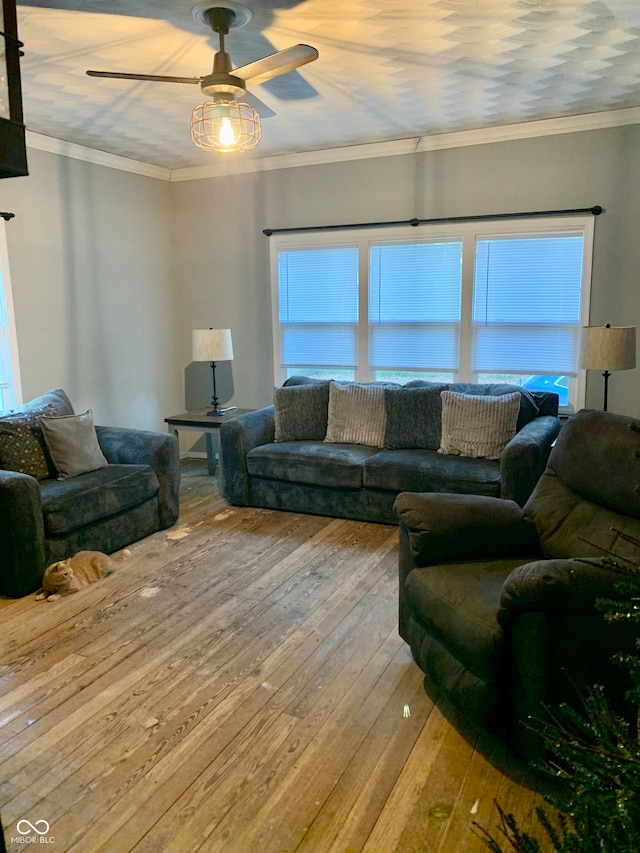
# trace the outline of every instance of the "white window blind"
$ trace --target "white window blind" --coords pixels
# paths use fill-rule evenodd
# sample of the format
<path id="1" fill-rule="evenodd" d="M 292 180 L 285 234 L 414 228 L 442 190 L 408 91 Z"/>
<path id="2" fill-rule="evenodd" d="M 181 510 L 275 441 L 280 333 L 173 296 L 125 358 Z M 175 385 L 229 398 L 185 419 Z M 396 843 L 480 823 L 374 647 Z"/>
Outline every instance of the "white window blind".
<path id="1" fill-rule="evenodd" d="M 458 364 L 460 320 L 462 238 L 447 240 L 402 243 L 384 242 L 371 245 L 369 253 L 369 364 L 373 369 L 389 368 L 457 370 Z"/>
<path id="2" fill-rule="evenodd" d="M 472 371 L 491 372 L 576 375 L 578 368 L 578 353 L 581 317 L 583 233 L 548 233 L 520 236 L 510 235 L 477 238 L 473 304 L 472 351 Z"/>
<path id="3" fill-rule="evenodd" d="M 358 245 L 345 245 L 339 247 L 285 248 L 278 250 L 278 306 L 281 365 L 286 366 L 306 365 L 311 366 L 355 366 L 357 362 L 358 287 Z"/>
<path id="4" fill-rule="evenodd" d="M 578 369 L 579 332 L 588 322 L 594 221 L 591 215 L 491 222 L 490 226 L 471 221 L 424 226 L 334 231 L 330 235 L 301 233 L 272 238 L 272 292 L 274 300 L 274 364 L 276 381 L 282 381 L 293 371 L 342 378 L 345 373 L 363 382 L 392 374 L 398 382 L 408 375 L 451 377 L 452 381 L 510 381 L 530 387 L 558 387 L 569 410 L 584 406 L 584 372 Z"/>

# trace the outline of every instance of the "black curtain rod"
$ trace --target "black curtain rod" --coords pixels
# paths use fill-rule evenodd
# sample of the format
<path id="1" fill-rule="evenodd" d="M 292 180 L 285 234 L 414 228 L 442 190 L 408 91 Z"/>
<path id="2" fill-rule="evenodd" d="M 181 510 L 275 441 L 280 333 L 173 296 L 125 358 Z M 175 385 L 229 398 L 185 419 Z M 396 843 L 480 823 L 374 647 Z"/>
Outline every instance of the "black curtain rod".
<path id="1" fill-rule="evenodd" d="M 605 211 L 601 206 L 597 205 L 589 208 L 579 208 L 558 210 L 477 215 L 473 216 L 445 217 L 424 219 L 415 218 L 408 220 L 332 225 L 266 229 L 262 231 L 268 237 L 274 234 L 299 233 L 305 233 L 323 231 L 345 230 L 409 225 L 414 227 L 423 224 L 435 224 L 490 221 L 504 219 L 518 219 L 585 214 L 599 215 Z"/>
<path id="2" fill-rule="evenodd" d="M 15 217 L 15 214 L 8 212 L 4 212 L 0 211 L 0 217 L 7 221 Z"/>

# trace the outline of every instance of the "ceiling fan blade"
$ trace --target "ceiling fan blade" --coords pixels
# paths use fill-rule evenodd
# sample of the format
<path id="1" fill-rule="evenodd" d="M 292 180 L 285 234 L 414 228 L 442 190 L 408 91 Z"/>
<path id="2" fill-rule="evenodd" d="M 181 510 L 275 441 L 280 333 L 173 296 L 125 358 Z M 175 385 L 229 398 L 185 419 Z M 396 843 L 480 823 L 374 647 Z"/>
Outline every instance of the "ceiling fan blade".
<path id="1" fill-rule="evenodd" d="M 270 118 L 276 115 L 274 111 L 254 95 L 249 92 L 244 92 L 241 96 L 240 100 L 248 104 L 253 107 L 262 119 Z"/>
<path id="2" fill-rule="evenodd" d="M 132 80 L 166 82 L 193 84 L 199 84 L 203 78 L 199 77 L 181 77 L 158 75 L 150 75 L 130 73 L 123 73 L 88 70 L 85 72 L 89 76 L 103 78 Z"/>
<path id="3" fill-rule="evenodd" d="M 277 76 L 293 70 L 318 58 L 318 51 L 312 47 L 301 43 L 241 67 L 233 70 L 233 75 L 242 79 L 253 85 L 265 82 Z"/>

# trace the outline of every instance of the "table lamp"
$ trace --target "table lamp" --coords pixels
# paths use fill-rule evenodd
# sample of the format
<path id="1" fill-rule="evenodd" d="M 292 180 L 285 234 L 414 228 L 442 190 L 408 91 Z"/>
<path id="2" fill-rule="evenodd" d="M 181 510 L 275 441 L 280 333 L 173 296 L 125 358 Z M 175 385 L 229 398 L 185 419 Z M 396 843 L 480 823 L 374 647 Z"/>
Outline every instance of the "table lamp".
<path id="1" fill-rule="evenodd" d="M 603 326 L 590 326 L 582 328 L 581 353 L 581 368 L 603 370 L 604 384 L 604 393 L 603 410 L 607 412 L 608 396 L 608 381 L 611 371 L 631 369 L 636 367 L 636 328 L 632 326 L 614 326 L 607 324 Z"/>
<path id="2" fill-rule="evenodd" d="M 192 361 L 210 361 L 212 370 L 213 385 L 212 409 L 207 412 L 207 416 L 218 416 L 223 415 L 236 407 L 220 408 L 216 388 L 216 362 L 233 360 L 233 352 L 231 334 L 230 329 L 200 329 L 192 331 Z"/>

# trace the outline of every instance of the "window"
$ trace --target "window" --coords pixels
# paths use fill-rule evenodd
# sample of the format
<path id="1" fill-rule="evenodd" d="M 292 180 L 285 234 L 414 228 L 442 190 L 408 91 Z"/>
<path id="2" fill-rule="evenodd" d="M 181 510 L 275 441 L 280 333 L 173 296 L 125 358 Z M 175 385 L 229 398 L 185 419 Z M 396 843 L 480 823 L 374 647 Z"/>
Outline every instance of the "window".
<path id="1" fill-rule="evenodd" d="M 588 317 L 593 229 L 593 217 L 569 217 L 530 221 L 492 222 L 490 231 L 479 223 L 372 230 L 332 232 L 331 237 L 305 234 L 272 238 L 276 321 L 274 330 L 276 379 L 281 380 L 294 373 L 361 380 L 386 379 L 401 382 L 418 377 L 443 381 L 510 382 L 538 390 L 556 390 L 563 408 L 576 408 L 584 404 L 584 380 L 578 369 L 579 334 Z"/>
<path id="2" fill-rule="evenodd" d="M 21 391 L 19 377 L 17 347 L 14 318 L 5 229 L 5 221 L 0 216 L 0 411 L 4 411 L 12 408 L 21 403 Z"/>
<path id="3" fill-rule="evenodd" d="M 346 244 L 342 246 L 319 246 L 312 248 L 287 248 L 278 253 L 278 311 L 281 334 L 279 339 L 281 365 L 289 375 L 294 372 L 317 376 L 331 375 L 337 378 L 354 379 L 357 362 L 358 318 L 358 246 Z"/>

